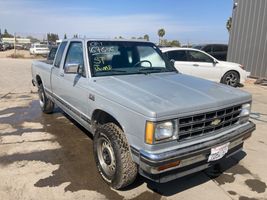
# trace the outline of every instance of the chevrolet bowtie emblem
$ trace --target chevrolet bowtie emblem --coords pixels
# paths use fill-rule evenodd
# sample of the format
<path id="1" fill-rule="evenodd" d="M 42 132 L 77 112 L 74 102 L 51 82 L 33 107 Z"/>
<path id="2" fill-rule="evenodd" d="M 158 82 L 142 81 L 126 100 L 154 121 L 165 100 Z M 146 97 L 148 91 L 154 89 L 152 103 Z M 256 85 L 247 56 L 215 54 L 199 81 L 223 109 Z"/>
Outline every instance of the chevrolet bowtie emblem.
<path id="1" fill-rule="evenodd" d="M 221 119 L 216 119 L 212 121 L 211 124 L 211 125 L 215 126 L 221 123 Z"/>

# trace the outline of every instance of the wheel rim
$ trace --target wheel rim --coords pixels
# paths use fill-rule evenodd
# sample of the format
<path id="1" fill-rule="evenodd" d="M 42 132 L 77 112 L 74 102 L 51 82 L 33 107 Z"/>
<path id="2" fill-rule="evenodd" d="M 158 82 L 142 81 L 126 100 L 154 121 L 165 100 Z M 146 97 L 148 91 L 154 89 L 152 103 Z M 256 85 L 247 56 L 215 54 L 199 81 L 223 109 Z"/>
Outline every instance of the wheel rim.
<path id="1" fill-rule="evenodd" d="M 42 89 L 39 89 L 38 93 L 39 95 L 39 103 L 42 108 L 43 108 L 44 104 L 44 102 L 45 98 L 44 93 Z"/>
<path id="2" fill-rule="evenodd" d="M 111 180 L 115 173 L 116 165 L 115 155 L 110 141 L 105 135 L 101 134 L 97 142 L 97 154 L 100 166 L 101 166 L 102 171 L 105 176 L 104 178 L 108 180 L 109 181 Z"/>
<path id="3" fill-rule="evenodd" d="M 227 75 L 226 80 L 226 84 L 231 86 L 235 86 L 237 83 L 238 79 L 235 73 L 231 73 Z"/>

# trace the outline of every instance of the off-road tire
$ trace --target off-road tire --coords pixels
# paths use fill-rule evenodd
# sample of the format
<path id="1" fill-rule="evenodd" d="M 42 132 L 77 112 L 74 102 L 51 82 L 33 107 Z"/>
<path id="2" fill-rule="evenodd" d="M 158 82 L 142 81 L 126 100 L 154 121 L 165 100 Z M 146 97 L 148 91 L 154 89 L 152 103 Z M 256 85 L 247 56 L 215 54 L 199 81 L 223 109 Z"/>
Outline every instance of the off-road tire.
<path id="1" fill-rule="evenodd" d="M 99 125 L 96 130 L 94 137 L 93 145 L 93 149 L 96 165 L 99 172 L 104 181 L 114 189 L 120 189 L 125 187 L 131 184 L 136 179 L 137 171 L 137 165 L 133 161 L 130 153 L 130 149 L 128 144 L 124 133 L 116 124 L 112 123 L 108 123 L 103 125 Z M 100 163 L 100 157 L 98 151 L 99 145 L 99 141 L 102 137 L 106 137 L 107 140 L 109 140 L 114 153 L 115 163 L 115 171 L 112 177 L 108 177 Z"/>
<path id="2" fill-rule="evenodd" d="M 221 82 L 224 84 L 234 87 L 236 87 L 240 85 L 240 77 L 238 73 L 239 72 L 233 71 L 230 71 L 226 72 L 222 78 Z"/>
<path id="3" fill-rule="evenodd" d="M 40 106 L 43 112 L 47 114 L 49 114 L 53 112 L 54 108 L 54 102 L 52 102 L 49 98 L 48 99 L 46 95 L 42 84 L 39 84 L 38 88 L 39 100 Z"/>

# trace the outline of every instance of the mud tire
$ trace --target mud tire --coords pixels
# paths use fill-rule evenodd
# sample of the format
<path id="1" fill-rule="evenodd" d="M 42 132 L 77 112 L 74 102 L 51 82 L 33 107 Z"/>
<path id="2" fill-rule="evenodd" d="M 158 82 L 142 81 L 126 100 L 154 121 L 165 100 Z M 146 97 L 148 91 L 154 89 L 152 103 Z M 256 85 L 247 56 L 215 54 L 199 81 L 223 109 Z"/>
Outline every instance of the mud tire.
<path id="1" fill-rule="evenodd" d="M 93 149 L 96 165 L 99 172 L 104 181 L 114 189 L 121 189 L 129 185 L 136 179 L 137 171 L 137 165 L 133 161 L 130 153 L 130 149 L 126 138 L 124 133 L 116 124 L 112 123 L 108 123 L 103 125 L 99 125 L 96 130 L 94 137 L 93 145 Z M 107 176 L 107 173 L 105 173 L 105 166 L 101 165 L 101 153 L 98 152 L 104 152 L 98 149 L 100 144 L 99 141 L 103 139 L 104 137 L 106 141 L 110 141 L 110 146 L 113 150 L 114 154 L 113 158 L 115 158 L 115 169 L 111 176 Z M 103 164 L 103 158 L 102 161 Z"/>

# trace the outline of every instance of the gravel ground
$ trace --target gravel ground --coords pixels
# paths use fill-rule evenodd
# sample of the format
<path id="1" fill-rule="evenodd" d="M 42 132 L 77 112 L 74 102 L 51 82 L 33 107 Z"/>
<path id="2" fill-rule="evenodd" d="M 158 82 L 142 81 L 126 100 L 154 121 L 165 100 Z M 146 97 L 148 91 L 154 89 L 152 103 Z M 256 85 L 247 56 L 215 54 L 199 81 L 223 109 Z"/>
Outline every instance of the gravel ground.
<path id="1" fill-rule="evenodd" d="M 224 172 L 218 177 L 213 179 L 203 172 L 196 174 L 164 184 L 156 184 L 140 177 L 131 187 L 121 191 L 112 190 L 102 181 L 97 172 L 92 153 L 92 135 L 86 131 L 63 113 L 59 108 L 55 108 L 55 113 L 51 115 L 45 115 L 40 111 L 36 89 L 31 86 L 31 60 L 19 59 L 0 59 L 0 112 L 0 200 L 33 199 L 139 199 L 160 199 L 221 200 L 243 200 L 267 199 L 266 183 L 267 183 L 266 163 L 267 149 L 267 137 L 266 133 L 267 123 L 267 88 L 248 83 L 242 89 L 253 94 L 253 120 L 258 126 L 252 137 L 245 144 L 244 151 L 238 154 L 222 166 Z"/>

